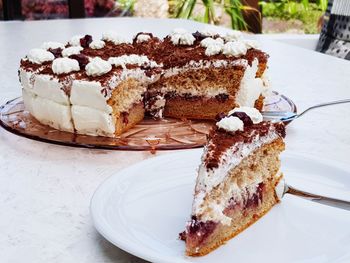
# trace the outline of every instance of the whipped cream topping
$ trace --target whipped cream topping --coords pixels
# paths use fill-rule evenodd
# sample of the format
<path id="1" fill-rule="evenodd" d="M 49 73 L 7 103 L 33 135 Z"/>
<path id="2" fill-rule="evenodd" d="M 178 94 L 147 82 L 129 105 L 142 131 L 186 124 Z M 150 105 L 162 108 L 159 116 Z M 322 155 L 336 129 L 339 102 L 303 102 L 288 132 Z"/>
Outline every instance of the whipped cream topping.
<path id="1" fill-rule="evenodd" d="M 76 35 L 74 36 L 70 39 L 69 44 L 72 46 L 78 46 L 82 45 L 80 43 L 80 39 L 84 37 L 83 35 Z"/>
<path id="2" fill-rule="evenodd" d="M 80 46 L 72 46 L 67 48 L 66 48 L 62 50 L 62 56 L 64 57 L 68 57 L 72 55 L 80 54 L 80 52 L 84 49 Z"/>
<path id="3" fill-rule="evenodd" d="M 208 37 L 212 37 L 216 35 L 219 35 L 218 31 L 212 28 L 208 27 L 207 27 L 203 29 L 198 32 L 203 35 Z"/>
<path id="4" fill-rule="evenodd" d="M 95 57 L 86 65 L 85 69 L 88 76 L 92 76 L 94 77 L 103 75 L 109 72 L 112 68 L 111 64 L 107 61 L 104 60 L 99 57 Z"/>
<path id="5" fill-rule="evenodd" d="M 116 45 L 123 44 L 130 44 L 131 42 L 124 37 L 120 35 L 119 36 L 116 32 L 110 31 L 108 32 L 103 33 L 102 38 L 103 40 L 112 42 Z"/>
<path id="6" fill-rule="evenodd" d="M 178 28 L 176 29 L 174 29 L 170 35 L 171 42 L 175 45 L 193 45 L 193 44 L 195 40 L 194 36 L 189 32 L 184 29 Z"/>
<path id="7" fill-rule="evenodd" d="M 59 42 L 53 42 L 49 41 L 51 42 L 44 42 L 41 46 L 40 48 L 43 49 L 47 50 L 50 49 L 55 49 L 59 48 L 63 49 L 65 48 L 64 44 L 63 44 Z"/>
<path id="8" fill-rule="evenodd" d="M 254 124 L 255 124 L 259 123 L 263 121 L 263 117 L 261 113 L 255 108 L 249 107 L 243 106 L 245 107 L 241 107 L 235 108 L 228 113 L 229 116 L 235 112 L 243 112 L 247 114 L 250 118 Z"/>
<path id="9" fill-rule="evenodd" d="M 222 44 L 222 45 L 224 44 L 224 40 L 221 38 L 217 38 L 215 39 L 211 37 L 206 37 L 208 38 L 203 39 L 200 43 L 201 46 L 206 48 L 211 45 L 214 44 Z"/>
<path id="10" fill-rule="evenodd" d="M 95 49 L 101 49 L 105 46 L 105 42 L 102 40 L 93 40 L 89 45 L 90 48 Z"/>
<path id="11" fill-rule="evenodd" d="M 141 55 L 132 54 L 130 55 L 124 55 L 117 57 L 112 57 L 108 59 L 108 62 L 113 65 L 118 66 L 122 66 L 120 67 L 126 68 L 126 65 L 129 64 L 148 67 L 155 67 L 160 66 L 154 61 L 149 60 L 147 56 Z"/>
<path id="12" fill-rule="evenodd" d="M 30 62 L 37 64 L 42 64 L 42 63 L 54 60 L 54 55 L 50 52 L 43 49 L 34 48 L 36 49 L 31 49 L 28 54 L 27 57 Z"/>
<path id="13" fill-rule="evenodd" d="M 228 42 L 239 40 L 243 37 L 241 36 L 243 36 L 241 31 L 234 30 L 230 30 L 232 31 L 227 32 L 225 36 L 224 37 L 225 41 Z"/>
<path id="14" fill-rule="evenodd" d="M 232 41 L 225 43 L 225 45 L 223 47 L 223 54 L 229 57 L 233 56 L 237 57 L 243 55 L 245 55 L 247 51 L 247 48 L 244 42 L 239 41 L 235 41 L 233 42 Z"/>
<path id="15" fill-rule="evenodd" d="M 139 43 L 146 42 L 151 39 L 150 35 L 144 34 L 140 34 L 137 36 L 136 43 Z"/>
<path id="16" fill-rule="evenodd" d="M 216 123 L 216 126 L 227 131 L 232 132 L 238 131 L 243 131 L 244 129 L 244 125 L 243 121 L 238 118 L 239 117 L 230 116 L 229 117 L 225 117 L 220 120 L 220 121 Z"/>
<path id="17" fill-rule="evenodd" d="M 252 49 L 250 48 L 259 49 L 260 47 L 260 46 L 258 42 L 254 40 L 244 40 L 245 46 L 246 44 L 247 49 Z"/>
<path id="18" fill-rule="evenodd" d="M 224 46 L 224 42 L 222 38 L 212 39 L 214 38 L 206 38 L 201 41 L 201 46 L 206 47 L 205 54 L 208 56 L 210 56 L 218 54 L 222 51 Z"/>
<path id="19" fill-rule="evenodd" d="M 64 74 L 69 73 L 75 71 L 79 71 L 80 69 L 78 61 L 74 59 L 66 58 L 68 57 L 64 57 L 62 58 L 58 58 L 54 60 L 53 59 L 52 67 L 52 71 L 56 74 Z"/>

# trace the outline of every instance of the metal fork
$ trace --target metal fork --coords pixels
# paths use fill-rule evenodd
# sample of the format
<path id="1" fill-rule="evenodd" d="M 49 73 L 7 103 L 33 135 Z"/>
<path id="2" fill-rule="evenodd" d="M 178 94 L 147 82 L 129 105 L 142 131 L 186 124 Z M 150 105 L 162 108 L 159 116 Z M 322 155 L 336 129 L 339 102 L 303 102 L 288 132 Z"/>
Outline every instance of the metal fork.
<path id="1" fill-rule="evenodd" d="M 297 189 L 285 183 L 284 179 L 282 179 L 276 187 L 276 194 L 281 197 L 282 197 L 286 194 L 291 194 L 297 196 L 316 202 L 326 205 L 343 209 L 348 210 L 350 211 L 350 202 L 345 200 L 338 199 L 324 196 L 314 194 Z"/>
<path id="2" fill-rule="evenodd" d="M 262 114 L 265 119 L 272 121 L 276 121 L 289 122 L 298 118 L 303 115 L 307 112 L 313 109 L 327 106 L 341 104 L 346 103 L 350 103 L 350 99 L 343 99 L 345 100 L 340 100 L 334 101 L 318 104 L 308 108 L 302 112 L 298 114 L 293 112 L 279 111 L 262 111 Z"/>

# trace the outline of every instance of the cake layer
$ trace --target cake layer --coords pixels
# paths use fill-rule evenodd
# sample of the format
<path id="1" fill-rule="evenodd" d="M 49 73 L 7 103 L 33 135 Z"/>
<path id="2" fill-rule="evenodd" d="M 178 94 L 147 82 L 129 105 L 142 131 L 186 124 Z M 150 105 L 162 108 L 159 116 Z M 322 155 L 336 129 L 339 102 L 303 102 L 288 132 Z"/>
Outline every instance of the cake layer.
<path id="1" fill-rule="evenodd" d="M 108 101 L 108 104 L 113 110 L 114 115 L 118 117 L 121 113 L 126 112 L 135 104 L 138 104 L 143 101 L 143 96 L 146 90 L 145 83 L 144 83 L 137 79 L 131 78 L 127 78 L 119 83 L 117 88 L 113 90 L 112 94 Z"/>
<path id="2" fill-rule="evenodd" d="M 234 237 L 254 223 L 271 209 L 279 200 L 275 193 L 274 189 L 278 182 L 279 178 L 277 178 L 273 181 L 267 180 L 260 183 L 256 186 L 256 190 L 250 193 L 250 197 L 244 200 L 243 205 L 232 204 L 226 207 L 225 212 L 226 215 L 231 218 L 232 222 L 230 224 L 226 225 L 212 221 L 206 221 L 204 222 L 197 219 L 197 217 L 193 217 L 188 226 L 184 237 L 186 241 L 186 254 L 190 256 L 202 256 L 207 254 L 218 247 L 224 244 L 228 240 Z"/>
<path id="3" fill-rule="evenodd" d="M 141 103 L 135 104 L 128 110 L 128 111 L 121 114 L 116 120 L 116 130 L 115 135 L 119 136 L 126 131 L 133 127 L 143 119 L 145 114 L 144 106 L 143 102 L 139 102 Z"/>
<path id="4" fill-rule="evenodd" d="M 210 120 L 215 119 L 216 114 L 223 112 L 227 113 L 235 106 L 233 97 L 225 94 L 219 94 L 213 97 L 197 96 L 173 96 L 167 99 L 165 105 L 164 116 L 176 118 L 202 119 L 206 119 Z"/>

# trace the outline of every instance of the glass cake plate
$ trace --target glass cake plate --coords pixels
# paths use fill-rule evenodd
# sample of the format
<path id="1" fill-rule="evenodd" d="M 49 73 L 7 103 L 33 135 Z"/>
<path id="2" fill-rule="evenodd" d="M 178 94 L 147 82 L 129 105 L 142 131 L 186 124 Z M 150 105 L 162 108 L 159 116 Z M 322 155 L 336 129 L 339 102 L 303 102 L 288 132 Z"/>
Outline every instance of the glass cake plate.
<path id="1" fill-rule="evenodd" d="M 7 102 L 7 103 L 0 107 L 0 125 L 8 131 L 20 136 L 39 141 L 67 146 L 89 148 L 119 150 L 149 150 L 153 153 L 157 150 L 166 150 L 185 149 L 202 147 L 206 142 L 206 137 L 213 121 L 194 120 L 166 118 L 161 120 L 155 120 L 147 117 L 140 123 L 119 137 L 115 138 L 82 135 L 60 131 L 40 123 L 25 110 L 22 98 L 20 97 Z M 265 98 L 264 111 L 285 111 L 296 112 L 296 107 L 292 100 L 274 91 L 269 96 Z"/>

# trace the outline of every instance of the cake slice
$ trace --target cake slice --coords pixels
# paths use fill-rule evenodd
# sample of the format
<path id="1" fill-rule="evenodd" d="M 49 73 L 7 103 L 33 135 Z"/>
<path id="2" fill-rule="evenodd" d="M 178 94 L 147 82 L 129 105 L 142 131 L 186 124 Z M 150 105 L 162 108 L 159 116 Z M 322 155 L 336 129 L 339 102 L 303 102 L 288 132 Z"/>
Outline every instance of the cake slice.
<path id="1" fill-rule="evenodd" d="M 223 244 L 228 240 L 238 234 L 256 221 L 271 209 L 280 200 L 275 192 L 275 187 L 281 179 L 279 154 L 284 150 L 285 146 L 283 139 L 285 135 L 285 129 L 283 123 L 274 123 L 263 121 L 260 112 L 253 108 L 241 107 L 230 111 L 227 116 L 222 116 L 210 132 L 199 169 L 195 189 L 191 220 L 187 223 L 186 230 L 180 236 L 186 243 L 186 254 L 190 256 L 203 256 Z"/>

